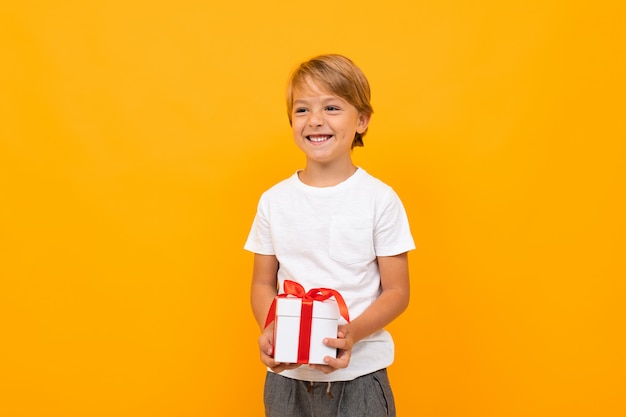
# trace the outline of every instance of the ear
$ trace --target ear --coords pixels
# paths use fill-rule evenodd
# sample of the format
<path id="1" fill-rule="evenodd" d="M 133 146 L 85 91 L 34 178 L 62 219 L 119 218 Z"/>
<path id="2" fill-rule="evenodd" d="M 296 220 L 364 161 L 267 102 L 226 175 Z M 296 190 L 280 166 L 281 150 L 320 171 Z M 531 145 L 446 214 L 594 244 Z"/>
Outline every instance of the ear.
<path id="1" fill-rule="evenodd" d="M 371 116 L 366 114 L 361 113 L 358 120 L 357 129 L 356 128 L 357 133 L 362 134 L 367 128 L 368 127 Z"/>

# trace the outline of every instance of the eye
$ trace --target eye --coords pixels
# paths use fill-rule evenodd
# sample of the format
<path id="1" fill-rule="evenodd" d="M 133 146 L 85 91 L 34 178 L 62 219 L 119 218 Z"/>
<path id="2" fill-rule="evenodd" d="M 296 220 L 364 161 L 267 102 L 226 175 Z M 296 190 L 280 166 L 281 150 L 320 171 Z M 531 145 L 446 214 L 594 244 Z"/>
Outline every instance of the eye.
<path id="1" fill-rule="evenodd" d="M 302 107 L 298 107 L 300 108 L 295 108 L 294 110 L 294 114 L 302 113 L 306 112 L 307 109 Z"/>
<path id="2" fill-rule="evenodd" d="M 333 105 L 329 105 L 324 108 L 328 111 L 338 111 L 341 109 L 337 106 Z"/>

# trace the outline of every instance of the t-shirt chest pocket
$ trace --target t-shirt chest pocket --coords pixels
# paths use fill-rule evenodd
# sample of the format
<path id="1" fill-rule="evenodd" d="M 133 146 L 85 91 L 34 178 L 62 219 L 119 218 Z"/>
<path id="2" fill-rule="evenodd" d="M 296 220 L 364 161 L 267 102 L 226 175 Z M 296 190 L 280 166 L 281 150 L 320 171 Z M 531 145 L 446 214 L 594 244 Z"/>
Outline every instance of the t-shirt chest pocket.
<path id="1" fill-rule="evenodd" d="M 331 220 L 331 224 L 329 236 L 329 255 L 331 259 L 347 264 L 369 261 L 375 257 L 373 241 L 373 222 L 371 218 L 362 218 L 350 216 L 333 216 Z"/>

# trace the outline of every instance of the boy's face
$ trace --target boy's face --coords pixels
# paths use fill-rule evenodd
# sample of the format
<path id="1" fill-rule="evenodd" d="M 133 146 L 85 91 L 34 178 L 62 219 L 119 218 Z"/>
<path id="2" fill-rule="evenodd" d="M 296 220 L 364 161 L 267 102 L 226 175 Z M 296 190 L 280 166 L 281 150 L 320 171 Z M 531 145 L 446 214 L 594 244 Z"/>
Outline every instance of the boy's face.
<path id="1" fill-rule="evenodd" d="M 327 91 L 311 80 L 306 80 L 307 82 L 295 87 L 293 94 L 292 125 L 292 132 L 296 145 L 305 153 L 307 161 L 325 164 L 344 160 L 351 163 L 351 148 L 356 132 L 362 133 L 366 130 L 369 120 L 369 116 L 362 115 L 355 107 L 343 99 Z"/>

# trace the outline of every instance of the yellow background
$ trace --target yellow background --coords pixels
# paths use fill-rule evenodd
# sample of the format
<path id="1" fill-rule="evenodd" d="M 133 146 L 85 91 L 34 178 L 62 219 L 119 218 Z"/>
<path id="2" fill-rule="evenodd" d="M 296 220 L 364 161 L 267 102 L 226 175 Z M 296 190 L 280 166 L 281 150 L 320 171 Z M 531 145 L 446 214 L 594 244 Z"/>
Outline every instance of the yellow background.
<path id="1" fill-rule="evenodd" d="M 361 1 L 321 2 L 200 1 L 14 1 L 0 9 L 0 416 L 131 417 L 261 416 L 263 371 L 256 348 L 257 328 L 249 308 L 248 293 L 252 257 L 242 249 L 261 192 L 304 164 L 291 140 L 283 98 L 286 77 L 295 64 L 316 54 L 335 51 L 349 56 L 366 72 L 372 85 L 375 112 L 364 148 L 355 150 L 354 161 L 394 187 L 405 203 L 419 249 L 411 253 L 412 299 L 410 309 L 390 326 L 397 344 L 397 360 L 390 370 L 400 416 L 457 417 L 626 416 L 625 266 L 626 228 L 625 37 L 624 8 L 619 1 Z"/>

